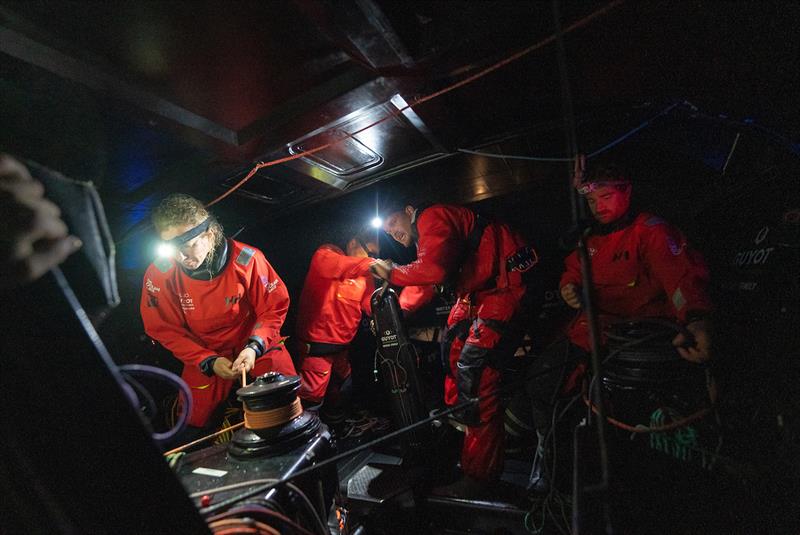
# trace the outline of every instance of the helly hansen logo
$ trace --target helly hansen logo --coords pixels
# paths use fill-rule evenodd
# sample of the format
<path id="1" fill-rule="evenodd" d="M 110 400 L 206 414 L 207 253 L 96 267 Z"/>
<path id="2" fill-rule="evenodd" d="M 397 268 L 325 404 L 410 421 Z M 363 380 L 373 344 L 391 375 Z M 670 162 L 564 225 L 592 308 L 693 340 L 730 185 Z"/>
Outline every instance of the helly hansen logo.
<path id="1" fill-rule="evenodd" d="M 626 249 L 626 251 L 617 252 L 613 254 L 612 262 L 615 262 L 621 260 L 629 260 L 629 253 Z"/>
<path id="2" fill-rule="evenodd" d="M 506 259 L 506 267 L 509 272 L 516 271 L 523 273 L 529 270 L 538 263 L 539 260 L 536 252 L 531 246 L 525 246 L 520 248 Z"/>
<path id="3" fill-rule="evenodd" d="M 236 296 L 225 297 L 225 302 L 226 306 L 231 306 L 237 304 L 240 300 L 242 296 L 240 295 L 234 295 Z"/>

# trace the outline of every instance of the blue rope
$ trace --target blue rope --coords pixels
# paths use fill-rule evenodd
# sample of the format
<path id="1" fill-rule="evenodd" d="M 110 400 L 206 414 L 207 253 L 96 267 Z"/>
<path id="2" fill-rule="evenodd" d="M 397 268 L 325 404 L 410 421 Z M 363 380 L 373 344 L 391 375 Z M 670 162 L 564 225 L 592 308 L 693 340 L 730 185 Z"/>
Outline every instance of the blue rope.
<path id="1" fill-rule="evenodd" d="M 671 111 L 676 107 L 681 104 L 676 102 L 669 106 L 653 117 L 647 120 L 631 130 L 600 148 L 588 154 L 585 158 L 589 159 L 595 157 L 621 143 L 645 128 L 651 125 L 655 120 Z M 458 152 L 493 158 L 511 159 L 546 162 L 572 162 L 573 158 L 508 155 L 489 153 L 465 149 L 457 149 Z"/>
<path id="2" fill-rule="evenodd" d="M 758 124 L 751 119 L 746 119 L 739 121 L 731 119 L 723 115 L 716 117 L 699 111 L 690 102 L 676 102 L 666 108 L 658 114 L 642 123 L 638 126 L 598 149 L 587 154 L 586 158 L 591 159 L 601 154 L 623 142 L 643 129 L 649 126 L 658 118 L 669 113 L 676 107 L 682 104 L 689 106 L 695 114 L 704 118 L 716 121 L 726 121 L 744 128 L 751 128 L 759 131 L 784 145 L 789 150 L 796 155 L 800 155 L 800 143 L 796 143 L 781 133 Z M 557 157 L 543 157 L 499 154 L 465 149 L 457 149 L 458 152 L 491 158 L 495 158 L 544 162 L 572 162 L 573 158 Z"/>
<path id="3" fill-rule="evenodd" d="M 620 137 L 597 150 L 590 153 L 586 156 L 588 160 L 606 151 L 624 141 L 646 127 L 651 125 L 654 120 L 666 114 L 679 105 L 679 103 L 674 103 L 657 115 L 646 121 L 627 133 Z"/>

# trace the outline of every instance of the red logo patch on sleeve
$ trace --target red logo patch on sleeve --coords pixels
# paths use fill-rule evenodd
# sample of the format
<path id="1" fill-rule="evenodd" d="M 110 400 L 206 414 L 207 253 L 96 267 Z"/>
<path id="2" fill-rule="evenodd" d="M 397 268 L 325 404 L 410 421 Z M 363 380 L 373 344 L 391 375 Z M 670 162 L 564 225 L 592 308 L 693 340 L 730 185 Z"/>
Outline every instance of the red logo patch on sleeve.
<path id="1" fill-rule="evenodd" d="M 669 234 L 666 238 L 667 245 L 672 255 L 677 256 L 682 253 L 686 246 L 686 242 L 682 242 L 679 246 L 676 242 Z"/>

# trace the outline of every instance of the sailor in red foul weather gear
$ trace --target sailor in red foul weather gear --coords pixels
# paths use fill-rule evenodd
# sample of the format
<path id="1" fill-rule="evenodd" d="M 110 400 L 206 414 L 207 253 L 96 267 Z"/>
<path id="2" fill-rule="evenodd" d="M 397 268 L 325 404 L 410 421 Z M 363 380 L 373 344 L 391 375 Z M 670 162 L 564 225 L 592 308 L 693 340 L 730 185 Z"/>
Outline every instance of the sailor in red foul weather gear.
<path id="1" fill-rule="evenodd" d="M 370 314 L 370 297 L 375 287 L 369 269 L 374 260 L 367 255 L 377 251 L 377 245 L 353 238 L 348 245 L 347 255 L 335 245 L 327 244 L 320 246 L 313 255 L 301 294 L 296 331 L 300 346 L 301 389 L 299 395 L 306 405 L 318 405 L 326 398 L 326 405 L 339 403 L 339 389 L 351 374 L 348 347 L 356 334 L 363 312 Z"/>
<path id="2" fill-rule="evenodd" d="M 678 347 L 679 354 L 688 360 L 698 362 L 708 359 L 709 342 L 703 320 L 712 307 L 707 291 L 709 275 L 702 255 L 688 247 L 686 238 L 680 231 L 659 217 L 647 213 L 633 214 L 630 210 L 631 185 L 626 176 L 614 167 L 597 169 L 594 180 L 578 184 L 578 191 L 585 197 L 595 220 L 586 244 L 592 265 L 592 278 L 595 288 L 595 305 L 599 315 L 601 331 L 610 321 L 626 318 L 660 317 L 674 320 L 685 325 L 696 338 L 697 346 L 693 348 Z M 560 282 L 561 295 L 572 308 L 580 309 L 579 289 L 581 282 L 580 265 L 577 252 L 573 251 L 565 260 L 565 270 Z M 569 338 L 574 344 L 589 351 L 587 321 L 582 313 L 569 328 Z M 683 339 L 676 341 L 676 346 L 682 346 Z"/>
<path id="3" fill-rule="evenodd" d="M 672 343 L 683 358 L 693 362 L 706 361 L 710 355 L 710 339 L 706 330 L 705 319 L 712 307 L 707 291 L 708 270 L 700 254 L 688 247 L 686 238 L 680 231 L 659 217 L 647 213 L 633 214 L 630 209 L 631 184 L 626 175 L 613 166 L 596 169 L 591 180 L 583 181 L 580 166 L 576 168 L 576 188 L 585 198 L 594 218 L 586 243 L 591 262 L 591 275 L 594 288 L 594 305 L 597 312 L 602 344 L 606 343 L 606 332 L 612 323 L 630 319 L 662 318 L 683 326 L 695 338 L 692 346 L 683 334 L 677 334 Z M 586 359 L 591 349 L 586 314 L 581 311 L 567 329 L 568 340 L 550 347 L 529 367 L 523 395 L 517 396 L 507 411 L 512 420 L 522 421 L 524 412 L 530 412 L 540 441 L 529 486 L 532 490 L 547 491 L 550 485 L 544 440 L 549 431 L 554 400 L 566 377 L 574 385 L 577 376 L 569 371 Z M 575 250 L 565 259 L 565 270 L 560 281 L 560 294 L 569 306 L 579 310 L 583 308 L 581 286 L 582 282 L 578 255 Z"/>
<path id="4" fill-rule="evenodd" d="M 518 312 L 525 290 L 521 275 L 537 262 L 536 254 L 521 238 L 506 225 L 489 221 L 466 207 L 436 204 L 428 207 L 406 206 L 387 215 L 383 228 L 394 239 L 407 247 L 417 242 L 417 260 L 407 265 L 396 266 L 386 261 L 378 261 L 372 269 L 379 276 L 398 286 L 427 286 L 450 283 L 454 286 L 457 299 L 448 316 L 449 372 L 445 385 L 445 401 L 451 405 L 483 397 L 480 403 L 458 416 L 467 426 L 461 461 L 463 473 L 474 480 L 489 481 L 499 477 L 503 463 L 503 421 L 498 394 L 501 358 L 506 355 L 513 355 L 515 348 L 511 326 Z"/>
<path id="5" fill-rule="evenodd" d="M 190 387 L 193 399 L 188 424 L 194 427 L 205 427 L 214 411 L 241 377 L 241 370 L 257 375 L 272 371 L 294 376 L 295 372 L 291 357 L 282 342 L 280 331 L 289 306 L 289 295 L 280 277 L 258 249 L 224 237 L 220 226 L 197 200 L 185 195 L 172 195 L 163 201 L 152 217 L 162 239 L 175 247 L 172 257 L 160 257 L 148 267 L 144 277 L 140 309 L 146 333 L 173 353 L 184 365 L 182 377 Z"/>

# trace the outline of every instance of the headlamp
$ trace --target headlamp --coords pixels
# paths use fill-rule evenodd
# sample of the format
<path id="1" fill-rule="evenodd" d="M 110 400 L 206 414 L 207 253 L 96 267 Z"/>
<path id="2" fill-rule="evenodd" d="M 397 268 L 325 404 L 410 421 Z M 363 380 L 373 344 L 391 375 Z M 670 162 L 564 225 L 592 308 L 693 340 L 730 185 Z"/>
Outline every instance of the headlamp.
<path id="1" fill-rule="evenodd" d="M 626 185 L 630 183 L 626 181 L 603 181 L 601 182 L 584 182 L 577 185 L 576 188 L 577 192 L 581 195 L 585 195 L 594 191 L 601 187 L 610 186 L 617 186 Z"/>
<path id="2" fill-rule="evenodd" d="M 382 219 L 377 216 L 372 219 L 370 223 L 372 227 L 376 229 L 380 229 L 382 227 L 383 223 Z"/>
<path id="3" fill-rule="evenodd" d="M 159 257 L 172 257 L 181 247 L 207 230 L 214 221 L 213 217 L 209 216 L 202 222 L 170 240 L 162 241 L 158 244 L 156 252 Z"/>
<path id="4" fill-rule="evenodd" d="M 206 231 L 213 222 L 212 217 L 208 216 L 203 222 L 166 242 L 169 243 L 178 248 L 199 235 Z"/>

